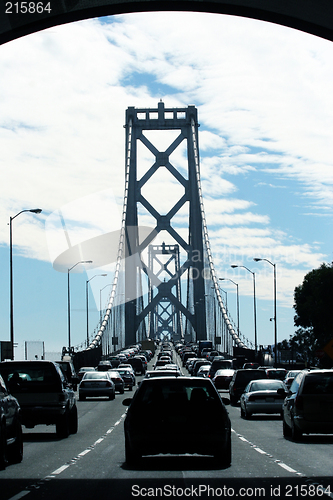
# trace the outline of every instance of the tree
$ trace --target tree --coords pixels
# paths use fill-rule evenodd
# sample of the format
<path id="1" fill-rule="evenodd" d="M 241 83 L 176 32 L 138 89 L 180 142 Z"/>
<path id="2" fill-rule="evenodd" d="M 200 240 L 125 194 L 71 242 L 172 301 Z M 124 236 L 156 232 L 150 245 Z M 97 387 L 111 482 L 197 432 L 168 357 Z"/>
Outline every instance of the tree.
<path id="1" fill-rule="evenodd" d="M 305 276 L 302 285 L 295 288 L 294 297 L 294 307 L 296 314 L 294 318 L 295 326 L 299 327 L 292 339 L 305 355 L 305 360 L 312 361 L 315 355 L 315 351 L 324 347 L 333 337 L 333 265 L 322 264 L 319 269 L 314 269 Z"/>

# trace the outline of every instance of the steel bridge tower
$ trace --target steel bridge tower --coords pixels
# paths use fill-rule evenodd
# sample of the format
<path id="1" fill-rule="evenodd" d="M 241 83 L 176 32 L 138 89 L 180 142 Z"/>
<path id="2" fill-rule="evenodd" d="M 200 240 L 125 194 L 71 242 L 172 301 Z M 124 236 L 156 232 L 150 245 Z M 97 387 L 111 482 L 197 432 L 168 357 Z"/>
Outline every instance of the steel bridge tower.
<path id="1" fill-rule="evenodd" d="M 161 339 L 170 337 L 174 340 L 179 340 L 184 338 L 180 310 L 176 308 L 172 301 L 174 296 L 181 303 L 181 284 L 179 274 L 180 264 L 179 245 L 166 245 L 163 241 L 162 245 L 149 245 L 148 264 L 149 270 L 152 271 L 154 276 L 158 277 L 162 277 L 164 284 L 169 279 L 173 280 L 173 286 L 164 292 L 165 296 L 161 296 L 159 302 L 149 314 L 148 329 L 150 338 L 157 337 Z M 155 289 L 152 282 L 149 278 L 149 304 L 152 302 L 155 295 L 162 292 L 161 284 Z M 155 271 L 156 265 L 158 269 Z"/>
<path id="2" fill-rule="evenodd" d="M 199 195 L 198 162 L 199 157 L 197 109 L 193 106 L 182 108 L 165 108 L 164 103 L 159 101 L 157 109 L 129 107 L 126 112 L 126 164 L 128 171 L 128 190 L 125 225 L 126 238 L 125 267 L 125 344 L 129 345 L 138 341 L 142 335 L 142 322 L 154 309 L 158 303 L 162 303 L 167 298 L 177 310 L 181 312 L 190 322 L 196 334 L 196 340 L 206 339 L 206 319 L 203 246 L 203 229 Z M 191 311 L 181 303 L 180 298 L 171 293 L 176 277 L 163 283 L 143 261 L 142 253 L 160 231 L 166 231 L 185 252 L 186 257 L 178 271 L 178 279 L 187 271 L 191 281 Z M 160 214 L 144 196 L 142 189 L 160 167 L 166 168 L 183 187 L 184 193 L 167 214 Z M 159 151 L 146 136 L 144 132 L 154 130 L 164 131 L 179 130 L 179 134 L 165 151 Z M 140 203 L 155 220 L 156 225 L 153 231 L 141 241 L 138 226 L 138 207 Z M 186 242 L 172 224 L 172 219 L 187 201 L 188 203 L 189 222 L 188 227 L 188 237 Z M 140 179 L 137 174 L 138 140 L 142 143 L 154 157 L 154 162 Z M 187 179 L 170 161 L 170 155 L 186 140 L 187 150 Z M 139 290 L 142 285 L 142 273 L 146 273 L 151 283 L 159 290 L 145 308 L 139 298 Z M 167 192 L 161 193 L 161 197 L 169 196 Z"/>

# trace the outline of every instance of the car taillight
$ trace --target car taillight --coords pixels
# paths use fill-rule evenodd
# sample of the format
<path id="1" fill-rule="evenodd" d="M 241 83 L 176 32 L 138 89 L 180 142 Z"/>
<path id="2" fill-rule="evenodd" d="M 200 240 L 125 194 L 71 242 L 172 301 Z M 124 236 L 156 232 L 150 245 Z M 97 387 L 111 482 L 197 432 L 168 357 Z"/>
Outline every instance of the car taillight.
<path id="1" fill-rule="evenodd" d="M 108 387 L 112 387 L 112 382 L 108 381 L 106 383 L 107 388 Z"/>
<path id="2" fill-rule="evenodd" d="M 295 401 L 295 407 L 299 410 L 303 410 L 303 397 L 301 396 L 296 396 Z"/>

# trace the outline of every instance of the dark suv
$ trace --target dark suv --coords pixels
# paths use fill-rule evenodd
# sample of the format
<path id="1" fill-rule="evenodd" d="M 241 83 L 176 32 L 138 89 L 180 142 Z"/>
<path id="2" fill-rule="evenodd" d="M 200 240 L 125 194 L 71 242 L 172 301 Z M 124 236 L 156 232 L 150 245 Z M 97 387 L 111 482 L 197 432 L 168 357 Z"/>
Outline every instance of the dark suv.
<path id="1" fill-rule="evenodd" d="M 296 441 L 301 439 L 303 433 L 312 433 L 329 434 L 333 433 L 333 370 L 303 370 L 296 376 L 284 401 L 283 410 L 283 435 Z"/>
<path id="2" fill-rule="evenodd" d="M 253 369 L 240 369 L 235 371 L 232 379 L 229 386 L 229 390 L 230 400 L 231 404 L 236 405 L 240 397 L 248 383 L 252 380 L 262 379 L 266 379 L 267 377 L 265 370 Z"/>
<path id="3" fill-rule="evenodd" d="M 76 433 L 78 428 L 78 419 L 75 395 L 72 387 L 67 381 L 58 365 L 50 361 L 9 361 L 0 363 L 0 373 L 4 379 L 9 390 L 17 399 L 20 405 L 22 413 L 22 424 L 29 428 L 33 428 L 37 424 L 56 425 L 56 432 L 59 437 L 67 437 L 71 433 Z"/>
<path id="4" fill-rule="evenodd" d="M 22 461 L 23 455 L 23 445 L 21 419 L 21 410 L 17 399 L 9 393 L 3 379 L 0 374 L 0 469 L 2 469 L 6 466 L 7 462 L 18 463 Z"/>
<path id="5" fill-rule="evenodd" d="M 214 455 L 215 459 L 225 468 L 231 465 L 231 423 L 223 401 L 209 379 L 198 377 L 172 377 L 144 378 L 133 398 L 126 398 L 122 403 L 129 408 L 124 422 L 126 462 L 130 465 L 140 460 L 143 455 L 172 454 L 193 454 Z M 224 402 L 229 403 L 229 399 Z"/>

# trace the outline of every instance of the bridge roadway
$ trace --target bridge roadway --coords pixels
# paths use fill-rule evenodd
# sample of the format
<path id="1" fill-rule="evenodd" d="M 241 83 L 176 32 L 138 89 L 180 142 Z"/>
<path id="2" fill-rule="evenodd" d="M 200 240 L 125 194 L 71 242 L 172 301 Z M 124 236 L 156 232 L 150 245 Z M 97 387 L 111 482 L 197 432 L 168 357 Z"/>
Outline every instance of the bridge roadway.
<path id="1" fill-rule="evenodd" d="M 333 498 L 319 493 L 314 495 L 314 483 L 322 484 L 333 492 L 332 455 L 333 436 L 326 437 L 316 436 L 305 437 L 303 442 L 295 443 L 285 440 L 282 435 L 282 423 L 279 418 L 270 416 L 254 417 L 248 421 L 241 419 L 239 407 L 228 406 L 233 431 L 232 435 L 233 457 L 231 468 L 218 469 L 212 458 L 195 456 L 177 457 L 160 456 L 143 458 L 140 467 L 129 467 L 125 464 L 123 422 L 126 410 L 121 401 L 132 394 L 125 391 L 124 395 L 117 394 L 115 401 L 97 400 L 78 401 L 79 423 L 79 433 L 62 440 L 57 439 L 54 426 L 38 426 L 34 429 L 24 429 L 24 458 L 22 463 L 8 466 L 5 471 L 0 471 L 0 500 L 37 500 L 41 499 L 54 500 L 93 500 L 120 500 L 150 498 L 278 498 L 282 499 L 315 498 Z"/>

